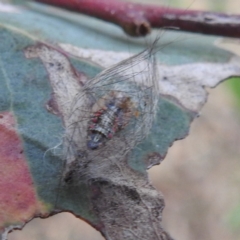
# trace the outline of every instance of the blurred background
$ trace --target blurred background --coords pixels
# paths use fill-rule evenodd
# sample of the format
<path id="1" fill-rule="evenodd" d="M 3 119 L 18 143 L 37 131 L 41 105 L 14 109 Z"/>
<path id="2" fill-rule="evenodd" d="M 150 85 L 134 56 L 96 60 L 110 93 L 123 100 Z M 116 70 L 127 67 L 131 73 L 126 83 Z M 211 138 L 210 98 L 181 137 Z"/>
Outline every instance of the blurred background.
<path id="1" fill-rule="evenodd" d="M 209 100 L 202 110 L 200 118 L 196 119 L 191 127 L 189 136 L 185 139 L 174 143 L 165 159 L 160 166 L 153 167 L 149 172 L 152 183 L 164 195 L 166 206 L 163 213 L 163 224 L 166 230 L 177 240 L 240 240 L 240 234 L 240 82 L 233 79 L 219 86 L 215 90 L 210 90 Z M 78 219 L 69 213 L 62 213 L 46 219 L 35 219 L 25 226 L 22 231 L 15 231 L 9 234 L 9 240 L 65 240 L 69 239 L 88 240 L 99 240 L 103 239 L 99 233 L 86 223 Z M 138 2 L 150 2 L 188 9 L 198 9 L 240 14 L 240 0 L 183 0 L 145 1 Z M 234 43 L 230 40 L 225 40 L 219 45 L 240 54 L 239 43 Z"/>

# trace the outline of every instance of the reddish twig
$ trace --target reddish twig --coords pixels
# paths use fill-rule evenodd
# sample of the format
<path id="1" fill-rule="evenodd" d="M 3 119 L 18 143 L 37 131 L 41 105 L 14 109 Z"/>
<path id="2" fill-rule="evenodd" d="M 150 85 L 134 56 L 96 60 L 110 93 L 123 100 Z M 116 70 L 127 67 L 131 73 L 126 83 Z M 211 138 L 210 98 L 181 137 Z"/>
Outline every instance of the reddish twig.
<path id="1" fill-rule="evenodd" d="M 221 13 L 217 13 L 201 11 L 187 10 L 177 9 L 152 5 L 148 5 L 126 2 L 119 0 L 35 0 L 37 1 L 67 9 L 92 16 L 118 25 L 122 27 L 126 33 L 132 36 L 146 36 L 151 30 L 151 28 L 171 28 L 178 30 L 207 34 L 240 38 L 240 15 L 230 15 Z"/>

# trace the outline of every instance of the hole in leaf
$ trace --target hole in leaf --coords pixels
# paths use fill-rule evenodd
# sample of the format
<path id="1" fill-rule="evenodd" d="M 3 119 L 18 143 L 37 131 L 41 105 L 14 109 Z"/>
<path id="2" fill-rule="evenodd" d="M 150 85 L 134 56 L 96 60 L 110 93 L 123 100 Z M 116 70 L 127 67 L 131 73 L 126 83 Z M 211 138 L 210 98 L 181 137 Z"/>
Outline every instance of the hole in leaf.
<path id="1" fill-rule="evenodd" d="M 104 240 L 100 233 L 92 227 L 87 223 L 77 218 L 69 213 L 61 213 L 45 219 L 38 218 L 34 219 L 27 224 L 22 230 L 16 230 L 12 232 L 8 235 L 8 240 L 44 240 L 69 240 L 67 239 L 76 240 Z"/>

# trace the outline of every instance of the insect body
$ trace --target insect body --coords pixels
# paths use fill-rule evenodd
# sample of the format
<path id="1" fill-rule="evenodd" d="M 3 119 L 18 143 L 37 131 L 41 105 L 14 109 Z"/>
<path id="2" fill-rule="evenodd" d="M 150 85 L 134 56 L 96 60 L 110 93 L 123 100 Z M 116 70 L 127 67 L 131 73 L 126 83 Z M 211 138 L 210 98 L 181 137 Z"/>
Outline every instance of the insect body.
<path id="1" fill-rule="evenodd" d="M 122 128 L 126 125 L 129 119 L 129 115 L 130 109 L 129 110 L 130 102 L 130 98 L 121 96 L 120 98 L 117 98 L 115 93 L 112 92 L 111 96 L 112 98 L 104 100 L 104 97 L 100 102 L 104 105 L 101 109 L 94 112 L 89 124 L 88 133 L 89 139 L 88 137 L 87 147 L 93 150 L 99 147 L 105 142 L 110 139 Z"/>

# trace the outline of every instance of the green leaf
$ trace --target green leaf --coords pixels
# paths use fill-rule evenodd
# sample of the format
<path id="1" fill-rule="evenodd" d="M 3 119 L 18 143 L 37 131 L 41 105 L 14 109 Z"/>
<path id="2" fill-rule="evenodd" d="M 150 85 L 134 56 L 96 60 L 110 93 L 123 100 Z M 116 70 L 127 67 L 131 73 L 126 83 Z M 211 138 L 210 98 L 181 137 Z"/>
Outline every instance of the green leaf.
<path id="1" fill-rule="evenodd" d="M 228 220 L 230 228 L 232 228 L 233 231 L 237 233 L 239 232 L 240 220 L 240 207 L 239 205 L 235 207 L 230 213 L 228 217 Z"/>

